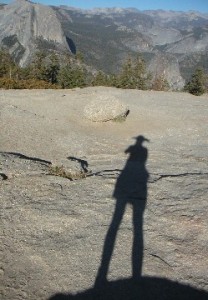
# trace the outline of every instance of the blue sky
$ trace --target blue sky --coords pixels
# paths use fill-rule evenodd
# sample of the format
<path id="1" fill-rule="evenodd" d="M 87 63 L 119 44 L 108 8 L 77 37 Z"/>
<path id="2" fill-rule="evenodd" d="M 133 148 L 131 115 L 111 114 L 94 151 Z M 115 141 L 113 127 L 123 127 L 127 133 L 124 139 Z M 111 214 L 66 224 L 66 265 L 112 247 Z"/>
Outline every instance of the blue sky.
<path id="1" fill-rule="evenodd" d="M 135 7 L 141 10 L 152 9 L 156 9 L 173 10 L 182 11 L 195 10 L 203 12 L 208 12 L 208 0 L 119 0 L 110 0 L 112 1 L 106 0 L 36 0 L 35 2 L 41 3 L 47 5 L 64 5 L 82 8 L 87 8 L 87 9 L 95 7 Z M 0 0 L 0 3 L 8 3 L 12 2 L 12 0 Z"/>

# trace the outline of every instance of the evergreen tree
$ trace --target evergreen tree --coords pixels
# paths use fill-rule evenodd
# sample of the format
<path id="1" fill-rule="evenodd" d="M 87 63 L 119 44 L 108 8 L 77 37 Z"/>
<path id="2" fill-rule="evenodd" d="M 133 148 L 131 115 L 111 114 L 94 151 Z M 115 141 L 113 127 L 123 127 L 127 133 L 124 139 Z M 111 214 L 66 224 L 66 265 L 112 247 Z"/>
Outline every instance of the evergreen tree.
<path id="1" fill-rule="evenodd" d="M 142 55 L 138 55 L 134 64 L 133 71 L 133 79 L 135 88 L 138 89 L 145 90 L 147 87 L 147 79 L 148 77 L 146 73 L 146 67 L 144 59 L 140 56 Z"/>
<path id="2" fill-rule="evenodd" d="M 204 72 L 202 68 L 199 68 L 195 70 L 195 71 L 192 75 L 191 80 L 185 85 L 184 89 L 190 93 L 194 95 L 199 96 L 205 93 L 205 76 Z"/>
<path id="3" fill-rule="evenodd" d="M 117 87 L 123 88 L 136 89 L 140 89 L 144 90 L 147 89 L 147 85 L 150 78 L 146 71 L 146 67 L 144 59 L 139 54 L 134 62 L 130 57 L 129 57 L 123 66 L 121 72 L 118 76 L 117 85 Z"/>
<path id="4" fill-rule="evenodd" d="M 108 77 L 107 75 L 100 71 L 93 77 L 93 79 L 91 85 L 94 86 L 109 86 L 109 82 Z"/>
<path id="5" fill-rule="evenodd" d="M 31 64 L 30 65 L 30 78 L 35 79 L 48 81 L 47 80 L 46 66 L 45 61 L 46 57 L 46 53 L 42 51 L 38 51 L 40 52 L 37 52 Z"/>
<path id="6" fill-rule="evenodd" d="M 82 63 L 83 61 L 84 63 L 84 55 L 79 51 L 78 51 L 75 56 L 75 59 Z"/>
<path id="7" fill-rule="evenodd" d="M 110 74 L 108 77 L 108 81 L 109 85 L 108 86 L 114 87 L 118 87 L 118 76 L 114 74 Z"/>
<path id="8" fill-rule="evenodd" d="M 118 76 L 117 87 L 121 88 L 132 89 L 130 88 L 134 89 L 135 87 L 133 83 L 133 66 L 132 59 L 129 57 L 123 65 L 122 68 L 121 72 Z"/>
<path id="9" fill-rule="evenodd" d="M 160 75 L 162 76 L 156 76 L 156 77 L 153 82 L 152 85 L 152 89 L 156 91 L 168 91 L 170 87 L 168 82 L 165 78 L 164 75 Z"/>
<path id="10" fill-rule="evenodd" d="M 51 83 L 53 84 L 57 83 L 57 79 L 60 68 L 59 60 L 57 55 L 54 53 L 53 53 L 47 58 L 48 62 L 46 62 L 45 70 L 44 71 L 46 80 Z"/>
<path id="11" fill-rule="evenodd" d="M 19 68 L 18 74 L 18 78 L 16 79 L 20 80 L 24 80 L 31 79 L 32 77 L 31 75 L 32 71 L 31 71 L 32 69 L 30 65 L 28 66 L 23 68 Z"/>
<path id="12" fill-rule="evenodd" d="M 60 69 L 60 71 L 58 75 L 58 82 L 61 86 L 63 88 L 67 88 L 84 87 L 86 84 L 86 77 L 85 70 L 82 68 L 78 66 L 73 66 L 72 64 L 68 64 Z"/>
<path id="13" fill-rule="evenodd" d="M 4 50 L 0 50 L 0 77 L 3 77 L 12 78 L 16 75 L 18 71 L 18 67 L 14 62 L 11 56 L 8 52 Z"/>

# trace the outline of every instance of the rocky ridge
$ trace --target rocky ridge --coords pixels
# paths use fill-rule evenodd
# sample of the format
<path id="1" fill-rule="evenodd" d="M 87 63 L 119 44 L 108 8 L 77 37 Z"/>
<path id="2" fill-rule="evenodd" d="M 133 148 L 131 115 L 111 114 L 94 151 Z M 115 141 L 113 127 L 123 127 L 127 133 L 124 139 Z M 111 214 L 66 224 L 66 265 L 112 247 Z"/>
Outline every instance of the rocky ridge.
<path id="1" fill-rule="evenodd" d="M 152 11 L 140 11 L 136 9 L 109 8 L 103 9 L 83 10 L 65 7 L 56 8 L 57 14 L 66 35 L 70 36 L 79 50 L 84 53 L 87 63 L 91 64 L 95 67 L 111 73 L 117 71 L 125 58 L 129 55 L 135 56 L 138 52 L 142 53 L 153 76 L 160 76 L 161 75 L 166 77 L 172 89 L 181 89 L 184 85 L 184 80 L 188 78 L 195 67 L 200 65 L 207 69 L 206 61 L 208 41 L 208 34 L 207 27 L 208 21 L 207 14 L 203 14 L 196 12 L 192 12 Z M 183 62 L 188 56 L 189 62 L 189 72 L 183 66 Z M 92 50 L 86 52 L 90 44 L 95 45 Z M 66 21 L 67 14 L 71 19 Z M 106 60 L 109 62 L 107 65 Z"/>
<path id="2" fill-rule="evenodd" d="M 60 54 L 67 51 L 73 54 L 79 52 L 83 54 L 86 64 L 97 70 L 101 70 L 111 74 L 119 71 L 122 64 L 129 54 L 134 58 L 138 52 L 142 53 L 147 63 L 148 69 L 155 76 L 166 76 L 172 89 L 181 89 L 196 67 L 203 67 L 207 72 L 208 34 L 208 15 L 197 12 L 147 11 L 140 11 L 136 9 L 129 9 L 113 8 L 86 10 L 78 9 L 65 6 L 46 6 L 23 0 L 17 0 L 11 4 L 2 6 L 0 12 L 0 45 L 7 48 L 18 63 L 22 66 L 28 65 L 36 49 L 46 49 L 50 51 L 56 51 Z"/>

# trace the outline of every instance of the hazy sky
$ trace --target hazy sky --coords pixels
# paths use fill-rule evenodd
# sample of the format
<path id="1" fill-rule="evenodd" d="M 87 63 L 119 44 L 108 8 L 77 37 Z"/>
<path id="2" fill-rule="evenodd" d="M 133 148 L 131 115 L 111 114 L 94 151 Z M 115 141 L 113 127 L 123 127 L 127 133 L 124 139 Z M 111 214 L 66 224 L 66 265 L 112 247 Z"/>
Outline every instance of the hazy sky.
<path id="1" fill-rule="evenodd" d="M 106 0 L 37 0 L 32 2 L 40 3 L 48 5 L 58 5 L 56 6 L 63 5 L 72 6 L 82 8 L 105 7 L 133 7 L 137 8 L 141 10 L 152 9 L 177 10 L 178 11 L 183 10 L 181 11 L 195 10 L 203 12 L 208 12 L 208 0 L 119 0 L 110 0 L 112 1 Z M 8 3 L 12 2 L 12 0 L 0 0 L 0 3 Z"/>

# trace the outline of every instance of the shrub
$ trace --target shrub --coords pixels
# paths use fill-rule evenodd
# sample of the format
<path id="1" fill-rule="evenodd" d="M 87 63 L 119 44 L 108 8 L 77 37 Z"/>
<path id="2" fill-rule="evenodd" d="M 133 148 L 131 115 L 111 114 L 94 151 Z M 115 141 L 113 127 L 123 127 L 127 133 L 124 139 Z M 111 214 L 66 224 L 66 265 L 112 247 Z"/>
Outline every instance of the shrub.
<path id="1" fill-rule="evenodd" d="M 14 79 L 10 78 L 9 78 L 4 77 L 0 78 L 0 88 L 3 89 L 56 89 L 60 87 L 57 85 L 52 84 L 42 80 L 33 79 L 21 80 Z"/>

